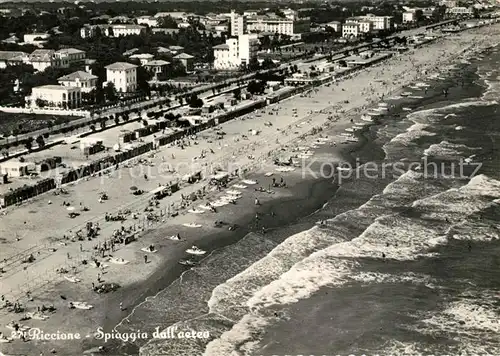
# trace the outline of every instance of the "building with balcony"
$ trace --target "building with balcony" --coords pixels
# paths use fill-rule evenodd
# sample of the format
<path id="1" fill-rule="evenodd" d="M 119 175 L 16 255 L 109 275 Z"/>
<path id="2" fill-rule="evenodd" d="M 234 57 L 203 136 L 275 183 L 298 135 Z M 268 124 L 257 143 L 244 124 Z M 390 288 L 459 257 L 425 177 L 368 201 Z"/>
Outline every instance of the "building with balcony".
<path id="1" fill-rule="evenodd" d="M 256 34 L 246 34 L 238 36 L 238 38 L 230 38 L 223 44 L 213 47 L 214 53 L 214 69 L 219 70 L 237 70 L 244 66 L 248 65 L 251 59 L 257 56 L 259 42 Z"/>
<path id="2" fill-rule="evenodd" d="M 61 86 L 70 87 L 76 87 L 80 88 L 82 92 L 86 92 L 87 93 L 91 91 L 96 88 L 98 77 L 94 75 L 84 71 L 77 71 L 59 78 L 58 77 L 58 81 Z"/>
<path id="3" fill-rule="evenodd" d="M 108 83 L 113 83 L 114 86 L 117 92 L 122 93 L 135 92 L 137 89 L 137 66 L 133 64 L 125 62 L 117 62 L 110 65 L 106 66 L 106 78 Z"/>
<path id="4" fill-rule="evenodd" d="M 295 34 L 305 32 L 309 32 L 310 28 L 310 19 L 306 18 L 295 20 L 274 16 L 269 16 L 258 16 L 247 19 L 247 28 L 248 32 L 253 33 L 258 33 L 262 32 L 269 33 L 277 33 L 277 34 L 293 36 Z"/>
<path id="5" fill-rule="evenodd" d="M 56 107 L 68 109 L 78 108 L 81 104 L 81 88 L 55 85 L 43 85 L 45 86 L 34 87 L 30 96 L 26 98 L 26 101 L 29 106 L 34 108 L 43 107 Z"/>
<path id="6" fill-rule="evenodd" d="M 243 15 L 240 15 L 233 10 L 231 12 L 230 18 L 231 32 L 231 36 L 238 36 L 247 33 L 247 16 Z"/>
<path id="7" fill-rule="evenodd" d="M 342 29 L 342 37 L 347 38 L 352 37 L 356 37 L 360 36 L 361 33 L 359 23 L 353 22 L 347 22 L 343 24 Z"/>
<path id="8" fill-rule="evenodd" d="M 353 17 L 346 19 L 346 22 L 351 22 L 363 24 L 361 26 L 361 32 L 370 32 L 373 30 L 379 30 L 377 31 L 386 30 L 391 30 L 393 27 L 393 18 L 390 16 L 377 16 L 372 14 L 368 14 L 364 16 L 359 16 Z M 367 22 L 371 22 L 373 25 L 367 25 Z M 371 29 L 368 31 L 366 30 Z"/>

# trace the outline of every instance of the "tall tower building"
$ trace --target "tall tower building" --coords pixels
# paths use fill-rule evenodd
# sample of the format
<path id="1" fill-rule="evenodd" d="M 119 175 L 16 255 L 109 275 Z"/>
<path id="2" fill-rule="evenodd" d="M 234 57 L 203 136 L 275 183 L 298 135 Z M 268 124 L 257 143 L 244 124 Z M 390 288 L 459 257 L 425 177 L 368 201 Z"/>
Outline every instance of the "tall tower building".
<path id="1" fill-rule="evenodd" d="M 240 15 L 233 10 L 231 12 L 231 36 L 239 36 L 247 33 L 247 20 L 246 16 Z"/>

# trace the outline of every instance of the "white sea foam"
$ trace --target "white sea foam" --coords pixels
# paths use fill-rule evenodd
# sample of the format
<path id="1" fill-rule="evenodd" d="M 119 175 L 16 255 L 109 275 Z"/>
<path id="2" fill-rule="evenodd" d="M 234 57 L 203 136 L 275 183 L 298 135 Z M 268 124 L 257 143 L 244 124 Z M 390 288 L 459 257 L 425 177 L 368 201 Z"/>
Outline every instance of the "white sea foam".
<path id="1" fill-rule="evenodd" d="M 488 355 L 496 355 L 500 354 L 500 322 L 498 316 L 497 304 L 498 296 L 496 291 L 473 290 L 468 292 L 462 293 L 457 299 L 446 304 L 440 312 L 433 312 L 426 315 L 420 316 L 421 324 L 411 328 L 412 329 L 426 335 L 430 335 L 434 337 L 451 337 L 459 343 L 449 351 L 456 355 L 475 355 L 479 354 Z"/>
<path id="2" fill-rule="evenodd" d="M 451 143 L 447 141 L 442 141 L 438 144 L 433 144 L 428 148 L 424 150 L 424 155 L 429 156 L 436 158 L 443 159 L 454 159 L 465 158 L 469 156 L 473 152 L 480 150 L 480 148 L 472 147 L 467 146 L 462 144 L 457 144 Z"/>
<path id="3" fill-rule="evenodd" d="M 416 123 L 409 128 L 408 128 L 406 132 L 400 134 L 393 138 L 392 142 L 396 142 L 401 143 L 406 145 L 415 140 L 421 137 L 428 136 L 433 136 L 436 134 L 425 130 L 428 126 L 428 125 Z"/>
<path id="4" fill-rule="evenodd" d="M 365 282 L 370 278 L 375 282 L 382 276 L 373 274 L 356 274 L 355 269 L 358 265 L 357 259 L 364 257 L 373 257 L 380 258 L 383 252 L 388 259 L 409 260 L 426 253 L 429 249 L 437 244 L 446 243 L 446 239 L 435 239 L 440 231 L 436 224 L 426 224 L 419 219 L 406 218 L 396 214 L 378 217 L 359 237 L 352 240 L 334 244 L 324 249 L 313 253 L 294 265 L 278 279 L 259 289 L 246 303 L 249 312 L 230 330 L 222 334 L 220 338 L 208 343 L 204 356 L 215 355 L 249 354 L 258 343 L 263 328 L 273 322 L 273 316 L 269 314 L 269 308 L 297 302 L 298 300 L 309 297 L 322 287 L 340 285 L 353 280 L 361 280 Z M 464 217 L 487 206 L 487 200 L 491 200 L 491 192 L 500 197 L 500 182 L 481 176 L 473 178 L 468 185 L 460 189 L 451 189 L 443 193 L 415 202 L 412 207 L 425 207 L 424 211 L 431 209 L 438 204 L 443 215 Z M 410 173 L 402 179 L 415 179 L 414 173 Z M 462 199 L 456 199 L 457 193 Z M 372 203 L 366 203 L 365 208 Z"/>

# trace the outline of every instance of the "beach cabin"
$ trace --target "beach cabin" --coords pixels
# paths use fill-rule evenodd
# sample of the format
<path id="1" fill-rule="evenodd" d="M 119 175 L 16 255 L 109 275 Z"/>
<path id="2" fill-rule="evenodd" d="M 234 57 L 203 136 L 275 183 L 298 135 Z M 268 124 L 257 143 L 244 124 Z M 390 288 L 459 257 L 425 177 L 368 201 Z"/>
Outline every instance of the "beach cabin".
<path id="1" fill-rule="evenodd" d="M 28 176 L 31 172 L 36 171 L 35 163 L 29 162 L 11 161 L 8 161 L 0 163 L 0 174 L 7 174 L 8 177 L 19 177 Z"/>
<path id="2" fill-rule="evenodd" d="M 210 177 L 210 184 L 215 185 L 226 184 L 229 180 L 229 173 L 227 172 L 218 172 Z"/>

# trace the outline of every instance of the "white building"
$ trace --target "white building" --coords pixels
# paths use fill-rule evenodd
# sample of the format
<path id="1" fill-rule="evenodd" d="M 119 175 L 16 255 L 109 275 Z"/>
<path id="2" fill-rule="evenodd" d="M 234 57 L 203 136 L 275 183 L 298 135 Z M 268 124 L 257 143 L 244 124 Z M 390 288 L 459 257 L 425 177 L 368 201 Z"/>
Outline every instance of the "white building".
<path id="1" fill-rule="evenodd" d="M 263 16 L 258 16 L 247 18 L 247 31 L 250 33 L 260 33 L 260 32 L 293 36 L 293 35 L 310 31 L 310 18 L 293 19 L 274 16 L 265 15 Z"/>
<path id="2" fill-rule="evenodd" d="M 28 44 L 32 44 L 37 45 L 44 42 L 44 40 L 48 39 L 51 36 L 47 33 L 33 33 L 31 34 L 25 34 L 23 40 L 24 38 L 24 43 Z"/>
<path id="3" fill-rule="evenodd" d="M 373 31 L 374 29 L 374 24 L 372 21 L 368 20 L 363 20 L 358 22 L 360 31 L 362 33 L 369 33 Z"/>
<path id="4" fill-rule="evenodd" d="M 141 16 L 137 18 L 137 24 L 139 25 L 143 25 L 151 27 L 157 27 L 158 25 L 158 18 L 157 18 L 150 16 Z"/>
<path id="5" fill-rule="evenodd" d="M 34 87 L 32 90 L 32 95 L 26 98 L 26 102 L 32 107 L 56 107 L 73 109 L 71 108 L 78 108 L 81 104 L 81 89 L 76 87 L 71 87 L 55 85 L 44 85 L 46 86 Z"/>
<path id="6" fill-rule="evenodd" d="M 407 12 L 403 12 L 402 17 L 402 22 L 405 23 L 411 23 L 416 21 L 416 16 L 415 11 L 405 11 Z"/>
<path id="7" fill-rule="evenodd" d="M 358 23 L 352 22 L 347 22 L 343 24 L 342 29 L 342 37 L 346 38 L 351 37 L 358 37 L 361 33 L 360 28 Z"/>
<path id="8" fill-rule="evenodd" d="M 342 31 L 342 26 L 341 22 L 337 21 L 333 21 L 328 23 L 324 26 L 332 28 L 336 33 L 341 33 Z"/>
<path id="9" fill-rule="evenodd" d="M 390 16 L 377 16 L 372 14 L 368 14 L 364 16 L 359 16 L 348 18 L 346 22 L 364 23 L 361 30 L 363 32 L 369 32 L 372 30 L 388 30 L 392 29 L 393 25 L 393 18 Z M 372 22 L 371 26 L 366 24 L 367 21 Z M 364 30 L 370 27 L 370 31 L 366 31 Z"/>
<path id="10" fill-rule="evenodd" d="M 60 85 L 68 87 L 76 87 L 81 88 L 81 92 L 89 92 L 96 88 L 97 82 L 98 77 L 94 75 L 84 71 L 77 71 L 70 74 L 57 78 Z"/>
<path id="11" fill-rule="evenodd" d="M 85 24 L 80 30 L 80 36 L 83 38 L 92 38 L 97 35 L 98 30 L 103 36 L 112 37 L 116 37 L 132 35 L 139 35 L 146 32 L 146 27 L 144 26 L 132 24 L 123 24 L 101 25 L 93 25 Z"/>
<path id="12" fill-rule="evenodd" d="M 257 57 L 259 42 L 257 36 L 254 34 L 247 34 L 245 35 L 241 35 L 237 38 L 231 38 L 227 40 L 225 44 L 220 45 L 213 47 L 214 51 L 214 69 L 219 70 L 237 70 L 243 65 L 247 65 L 253 57 Z"/>
<path id="13" fill-rule="evenodd" d="M 259 16 L 247 19 L 247 26 L 248 32 L 260 32 L 275 33 L 287 35 L 292 35 L 295 33 L 294 28 L 294 21 L 287 18 L 280 18 L 276 17 L 272 18 L 267 16 Z"/>
<path id="14" fill-rule="evenodd" d="M 238 36 L 247 33 L 247 17 L 244 15 L 240 15 L 233 10 L 231 12 L 230 22 L 231 26 L 231 36 Z"/>
<path id="15" fill-rule="evenodd" d="M 259 42 L 257 34 L 245 34 L 238 37 L 238 44 L 239 60 L 242 65 L 248 65 L 248 64 L 252 58 L 257 56 L 258 51 L 259 47 Z"/>
<path id="16" fill-rule="evenodd" d="M 112 32 L 109 36 L 114 37 L 126 36 L 133 35 L 140 35 L 141 33 L 145 33 L 146 29 L 146 27 L 145 26 L 129 24 L 115 24 L 111 26 Z"/>
<path id="17" fill-rule="evenodd" d="M 113 83 L 116 90 L 121 93 L 131 92 L 135 92 L 137 88 L 137 66 L 133 64 L 124 62 L 117 62 L 110 65 L 106 66 L 106 77 L 108 84 L 109 82 Z"/>
<path id="18" fill-rule="evenodd" d="M 473 8 L 471 7 L 452 7 L 454 8 L 447 9 L 447 13 L 454 15 L 465 16 L 472 16 L 473 14 Z"/>

